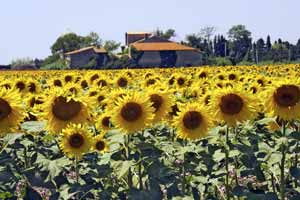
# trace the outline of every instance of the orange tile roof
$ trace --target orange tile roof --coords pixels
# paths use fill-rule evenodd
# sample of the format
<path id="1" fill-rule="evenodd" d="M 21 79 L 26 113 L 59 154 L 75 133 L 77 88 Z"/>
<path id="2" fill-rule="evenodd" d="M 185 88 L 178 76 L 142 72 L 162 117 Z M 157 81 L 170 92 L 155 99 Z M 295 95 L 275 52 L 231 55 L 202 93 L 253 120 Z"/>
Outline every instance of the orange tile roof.
<path id="1" fill-rule="evenodd" d="M 173 42 L 156 42 L 142 43 L 137 42 L 132 44 L 132 46 L 138 51 L 166 51 L 170 50 L 179 51 L 198 51 L 197 49 L 187 46 L 183 45 Z"/>
<path id="2" fill-rule="evenodd" d="M 65 55 L 70 55 L 86 51 L 92 49 L 97 53 L 107 53 L 107 51 L 103 48 L 99 48 L 92 46 L 88 47 L 87 47 L 76 50 L 69 52 L 65 53 Z"/>

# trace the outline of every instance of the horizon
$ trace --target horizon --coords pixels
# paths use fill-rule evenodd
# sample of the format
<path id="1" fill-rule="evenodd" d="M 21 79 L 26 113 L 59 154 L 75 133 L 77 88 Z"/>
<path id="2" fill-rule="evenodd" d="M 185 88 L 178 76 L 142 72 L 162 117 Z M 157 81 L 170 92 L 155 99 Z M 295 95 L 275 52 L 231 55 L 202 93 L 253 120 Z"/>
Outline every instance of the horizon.
<path id="1" fill-rule="evenodd" d="M 115 0 L 108 2 L 101 2 L 94 0 L 82 3 L 75 2 L 68 0 L 63 2 L 56 0 L 41 2 L 37 0 L 29 0 L 25 2 L 13 1 L 1 2 L 0 5 L 3 10 L 0 14 L 1 26 L 2 30 L 0 40 L 0 64 L 9 64 L 13 59 L 26 57 L 43 59 L 51 54 L 50 47 L 61 34 L 68 32 L 73 32 L 79 35 L 86 35 L 92 31 L 97 32 L 102 40 L 114 40 L 123 44 L 125 43 L 125 32 L 138 31 L 153 31 L 158 28 L 165 30 L 169 28 L 175 29 L 177 35 L 173 40 L 180 41 L 184 40 L 186 35 L 199 32 L 202 27 L 209 26 L 214 26 L 217 28 L 216 33 L 226 35 L 227 31 L 234 25 L 239 24 L 243 24 L 252 33 L 252 37 L 255 41 L 260 38 L 266 39 L 267 35 L 270 35 L 272 43 L 279 38 L 295 44 L 300 37 L 299 28 L 293 23 L 293 19 L 300 18 L 300 14 L 297 9 L 300 2 L 295 2 L 288 0 L 284 2 L 280 0 L 269 1 L 247 0 L 242 2 L 238 0 L 231 0 L 224 2 L 220 2 L 213 0 L 209 2 L 196 0 L 191 0 L 188 2 L 167 0 L 162 2 L 157 0 L 152 0 L 148 5 L 142 4 L 136 0 L 129 2 L 119 2 Z"/>

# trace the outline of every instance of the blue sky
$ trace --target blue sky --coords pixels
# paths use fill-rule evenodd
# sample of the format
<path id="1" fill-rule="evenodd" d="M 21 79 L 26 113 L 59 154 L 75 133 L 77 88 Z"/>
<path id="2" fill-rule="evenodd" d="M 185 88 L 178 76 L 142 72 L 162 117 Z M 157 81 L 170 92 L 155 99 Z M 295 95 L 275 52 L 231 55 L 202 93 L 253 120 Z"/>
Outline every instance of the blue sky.
<path id="1" fill-rule="evenodd" d="M 202 26 L 215 26 L 217 29 L 217 33 L 226 33 L 232 25 L 243 24 L 252 32 L 252 36 L 256 39 L 260 37 L 266 38 L 267 34 L 271 34 L 271 39 L 281 38 L 295 43 L 300 37 L 300 28 L 299 24 L 300 14 L 299 9 L 300 5 L 300 1 L 296 0 L 150 0 L 146 1 L 138 0 L 87 0 L 83 1 L 75 0 L 9 0 L 0 2 L 0 64 L 8 64 L 12 59 L 21 57 L 44 58 L 50 54 L 50 47 L 58 36 L 66 32 L 71 31 L 80 34 L 85 35 L 92 31 L 97 32 L 103 40 L 112 39 L 124 43 L 124 33 L 127 31 L 151 31 L 159 27 L 163 29 L 170 28 L 174 28 L 177 33 L 177 38 L 174 38 L 179 41 L 184 39 L 186 34 L 198 32 Z"/>

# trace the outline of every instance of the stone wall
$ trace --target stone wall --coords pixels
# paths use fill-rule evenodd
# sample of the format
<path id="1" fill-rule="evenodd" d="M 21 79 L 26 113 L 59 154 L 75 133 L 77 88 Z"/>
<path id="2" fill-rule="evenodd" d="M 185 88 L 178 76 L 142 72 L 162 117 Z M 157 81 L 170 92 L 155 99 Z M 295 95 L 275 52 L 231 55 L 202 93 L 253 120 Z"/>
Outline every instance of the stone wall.
<path id="1" fill-rule="evenodd" d="M 194 51 L 176 51 L 176 53 L 169 56 L 175 57 L 174 58 L 174 59 L 165 58 L 162 56 L 167 56 L 166 52 L 154 51 L 146 51 L 148 52 L 143 52 L 143 54 L 139 60 L 138 59 L 137 65 L 140 67 L 169 67 L 178 66 L 176 67 L 185 66 L 198 66 L 202 64 L 202 57 L 200 52 Z M 172 63 L 165 63 L 169 60 Z M 167 52 L 170 53 L 170 51 Z M 174 61 L 175 58 L 175 62 Z"/>
<path id="2" fill-rule="evenodd" d="M 96 59 L 97 61 L 97 65 L 99 66 L 94 66 L 98 68 L 106 64 L 108 60 L 108 57 L 106 53 L 100 54 L 95 53 L 93 49 L 91 49 L 86 51 L 85 51 L 75 54 L 70 55 L 71 60 L 70 64 L 70 68 L 85 68 L 85 67 L 91 60 Z"/>

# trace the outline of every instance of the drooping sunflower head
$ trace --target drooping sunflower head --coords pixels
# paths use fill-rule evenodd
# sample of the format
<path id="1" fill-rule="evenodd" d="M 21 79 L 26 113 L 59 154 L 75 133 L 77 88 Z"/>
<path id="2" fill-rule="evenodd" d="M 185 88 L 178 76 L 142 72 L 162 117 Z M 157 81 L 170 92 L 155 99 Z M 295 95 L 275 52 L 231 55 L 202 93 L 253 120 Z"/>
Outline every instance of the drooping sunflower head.
<path id="1" fill-rule="evenodd" d="M 156 123 L 160 122 L 161 120 L 165 119 L 165 118 L 170 111 L 171 113 L 172 100 L 171 96 L 168 92 L 159 90 L 157 89 L 152 89 L 147 92 L 147 96 L 148 96 L 153 108 L 154 108 L 154 117 L 153 122 Z"/>
<path id="2" fill-rule="evenodd" d="M 253 119 L 256 115 L 257 104 L 258 102 L 251 97 L 247 92 L 243 90 L 241 86 L 235 85 L 234 89 L 230 87 L 219 89 L 214 91 L 211 97 L 209 104 L 216 120 L 220 123 L 221 122 L 226 122 L 230 126 L 236 126 L 237 122 L 241 122 Z"/>
<path id="3" fill-rule="evenodd" d="M 69 124 L 68 126 L 64 128 L 59 136 L 59 146 L 66 156 L 70 158 L 81 159 L 84 154 L 89 153 L 93 145 L 93 139 L 92 134 L 89 130 L 87 126 L 80 124 Z"/>
<path id="4" fill-rule="evenodd" d="M 82 95 L 76 95 L 67 90 L 57 88 L 56 90 L 51 91 L 49 98 L 47 102 L 43 104 L 42 108 L 44 112 L 43 113 L 43 118 L 48 121 L 47 126 L 47 130 L 54 134 L 58 133 L 70 123 L 85 123 L 90 121 L 90 112 L 92 103 L 89 99 Z"/>
<path id="5" fill-rule="evenodd" d="M 173 126 L 177 128 L 177 135 L 179 138 L 193 140 L 201 139 L 207 135 L 209 130 L 212 126 L 212 121 L 208 109 L 201 105 L 202 104 L 194 103 L 189 103 L 184 106 L 185 107 L 179 107 L 180 111 L 178 112 L 178 116 L 176 116 L 173 120 Z"/>
<path id="6" fill-rule="evenodd" d="M 149 99 L 142 97 L 144 96 L 137 92 L 133 92 L 121 98 L 119 98 L 114 107 L 111 114 L 112 116 L 111 118 L 113 125 L 120 129 L 126 133 L 133 133 L 142 130 L 148 126 L 152 121 L 154 116 L 153 111 L 154 113 L 154 109 L 151 105 L 151 101 L 150 103 Z"/>
<path id="7" fill-rule="evenodd" d="M 285 80 L 287 81 L 280 81 L 271 86 L 268 87 L 263 97 L 264 97 L 265 103 L 266 112 L 270 115 L 274 117 L 278 117 L 281 119 L 286 120 L 299 119 L 300 117 L 300 90 L 298 81 L 294 80 L 289 81 Z"/>
<path id="8" fill-rule="evenodd" d="M 25 117 L 26 115 L 25 109 L 22 103 L 22 101 L 20 95 L 16 90 L 12 89 L 8 89 L 0 88 L 0 136 L 2 136 L 7 133 L 8 133 L 17 129 L 17 128 Z"/>
<path id="9" fill-rule="evenodd" d="M 100 134 L 94 137 L 93 138 L 93 143 L 92 150 L 95 151 L 99 152 L 100 153 L 104 153 L 108 151 L 109 151 L 109 146 L 106 140 L 104 139 L 103 134 Z"/>

